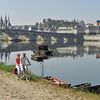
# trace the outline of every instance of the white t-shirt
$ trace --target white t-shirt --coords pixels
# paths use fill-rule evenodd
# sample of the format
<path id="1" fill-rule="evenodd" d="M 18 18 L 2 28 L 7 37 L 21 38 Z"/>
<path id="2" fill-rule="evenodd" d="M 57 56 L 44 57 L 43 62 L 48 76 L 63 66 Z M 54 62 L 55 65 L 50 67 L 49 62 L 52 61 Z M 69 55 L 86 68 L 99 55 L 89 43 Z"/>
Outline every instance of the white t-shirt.
<path id="1" fill-rule="evenodd" d="M 22 65 L 26 65 L 27 59 L 27 57 L 21 57 L 21 63 Z"/>

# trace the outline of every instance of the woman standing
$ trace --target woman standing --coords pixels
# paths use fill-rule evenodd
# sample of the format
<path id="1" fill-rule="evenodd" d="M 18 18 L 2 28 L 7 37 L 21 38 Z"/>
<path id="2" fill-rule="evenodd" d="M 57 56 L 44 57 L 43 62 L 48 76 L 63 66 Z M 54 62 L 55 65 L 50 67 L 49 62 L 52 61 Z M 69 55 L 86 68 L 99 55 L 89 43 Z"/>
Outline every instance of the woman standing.
<path id="1" fill-rule="evenodd" d="M 20 54 L 17 54 L 16 61 L 17 74 L 17 79 L 21 78 L 20 77 L 21 72 L 20 63 Z"/>

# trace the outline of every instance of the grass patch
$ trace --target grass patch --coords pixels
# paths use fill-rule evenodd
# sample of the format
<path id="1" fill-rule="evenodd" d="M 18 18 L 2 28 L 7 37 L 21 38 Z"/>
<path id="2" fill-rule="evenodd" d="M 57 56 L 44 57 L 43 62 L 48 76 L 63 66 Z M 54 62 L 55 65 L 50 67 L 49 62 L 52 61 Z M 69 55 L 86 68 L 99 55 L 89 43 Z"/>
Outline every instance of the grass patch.
<path id="1" fill-rule="evenodd" d="M 41 77 L 31 73 L 30 71 L 30 76 L 31 80 L 38 82 L 36 81 L 41 81 L 43 79 Z"/>
<path id="2" fill-rule="evenodd" d="M 3 64 L 5 63 L 0 63 L 0 70 L 2 70 L 8 72 L 12 72 L 14 67 L 15 66 L 7 65 Z"/>
<path id="3" fill-rule="evenodd" d="M 14 66 L 8 65 L 3 64 L 5 63 L 0 63 L 0 70 L 4 70 L 3 71 L 12 73 L 14 68 Z M 31 73 L 32 72 L 29 72 L 31 80 L 34 81 L 41 81 L 42 79 L 42 78 L 36 75 Z"/>

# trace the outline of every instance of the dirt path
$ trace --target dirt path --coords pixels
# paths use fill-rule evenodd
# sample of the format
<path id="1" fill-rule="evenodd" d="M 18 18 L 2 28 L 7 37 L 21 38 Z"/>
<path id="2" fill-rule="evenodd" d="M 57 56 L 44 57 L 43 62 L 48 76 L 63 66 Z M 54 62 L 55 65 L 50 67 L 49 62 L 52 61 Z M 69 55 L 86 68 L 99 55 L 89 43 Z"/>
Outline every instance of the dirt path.
<path id="1" fill-rule="evenodd" d="M 29 82 L 21 80 L 16 80 L 16 77 L 13 75 L 8 73 L 8 74 L 2 71 L 0 71 L 0 100 L 86 100 L 88 99 L 83 99 L 79 96 L 75 95 L 76 96 L 72 96 L 72 94 L 71 94 L 69 89 L 56 88 L 58 87 L 56 86 L 54 86 L 50 84 L 48 84 L 37 82 Z"/>

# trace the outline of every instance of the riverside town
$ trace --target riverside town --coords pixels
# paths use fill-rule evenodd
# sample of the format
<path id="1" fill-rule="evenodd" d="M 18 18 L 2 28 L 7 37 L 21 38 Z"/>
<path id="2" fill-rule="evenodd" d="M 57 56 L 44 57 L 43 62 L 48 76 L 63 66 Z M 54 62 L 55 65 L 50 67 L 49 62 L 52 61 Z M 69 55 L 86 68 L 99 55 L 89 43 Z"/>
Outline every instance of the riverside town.
<path id="1" fill-rule="evenodd" d="M 0 0 L 0 100 L 100 100 L 100 12 L 100 0 Z"/>
<path id="2" fill-rule="evenodd" d="M 79 36 L 80 40 L 88 40 L 99 41 L 100 39 L 100 20 L 98 20 L 94 23 L 85 23 L 84 21 L 80 21 L 75 19 L 71 21 L 65 20 L 58 20 L 47 18 L 49 19 L 43 19 L 43 21 L 42 22 L 38 22 L 34 24 L 36 25 L 13 25 L 12 26 L 11 21 L 9 16 L 5 16 L 4 20 L 1 15 L 0 22 L 0 40 L 14 40 L 18 39 L 25 40 L 34 40 L 34 38 L 32 38 L 32 35 L 37 34 L 39 35 L 42 34 L 45 36 L 46 34 L 54 36 L 56 35 L 56 38 L 55 38 L 57 41 L 57 37 L 59 34 L 63 36 L 64 35 L 66 35 L 69 39 L 68 35 L 72 36 L 73 38 L 73 34 L 75 36 Z M 43 36 L 41 37 L 40 35 L 41 39 Z M 13 32 L 15 33 L 12 33 Z"/>
<path id="3" fill-rule="evenodd" d="M 9 16 L 5 16 L 4 19 L 1 15 L 0 22 L 0 85 L 1 83 L 0 92 L 0 100 L 12 100 L 12 98 L 18 98 L 15 100 L 99 100 L 100 98 L 100 80 L 99 76 L 100 72 L 100 20 L 95 21 L 95 23 L 87 23 L 82 20 L 80 21 L 76 19 L 70 21 L 66 20 L 58 20 L 49 18 L 45 19 L 44 18 L 42 22 L 38 22 L 33 25 L 13 25 Z M 26 90 L 28 90 L 28 94 L 27 92 Z M 6 92 L 6 96 L 4 96 L 5 94 Z"/>

